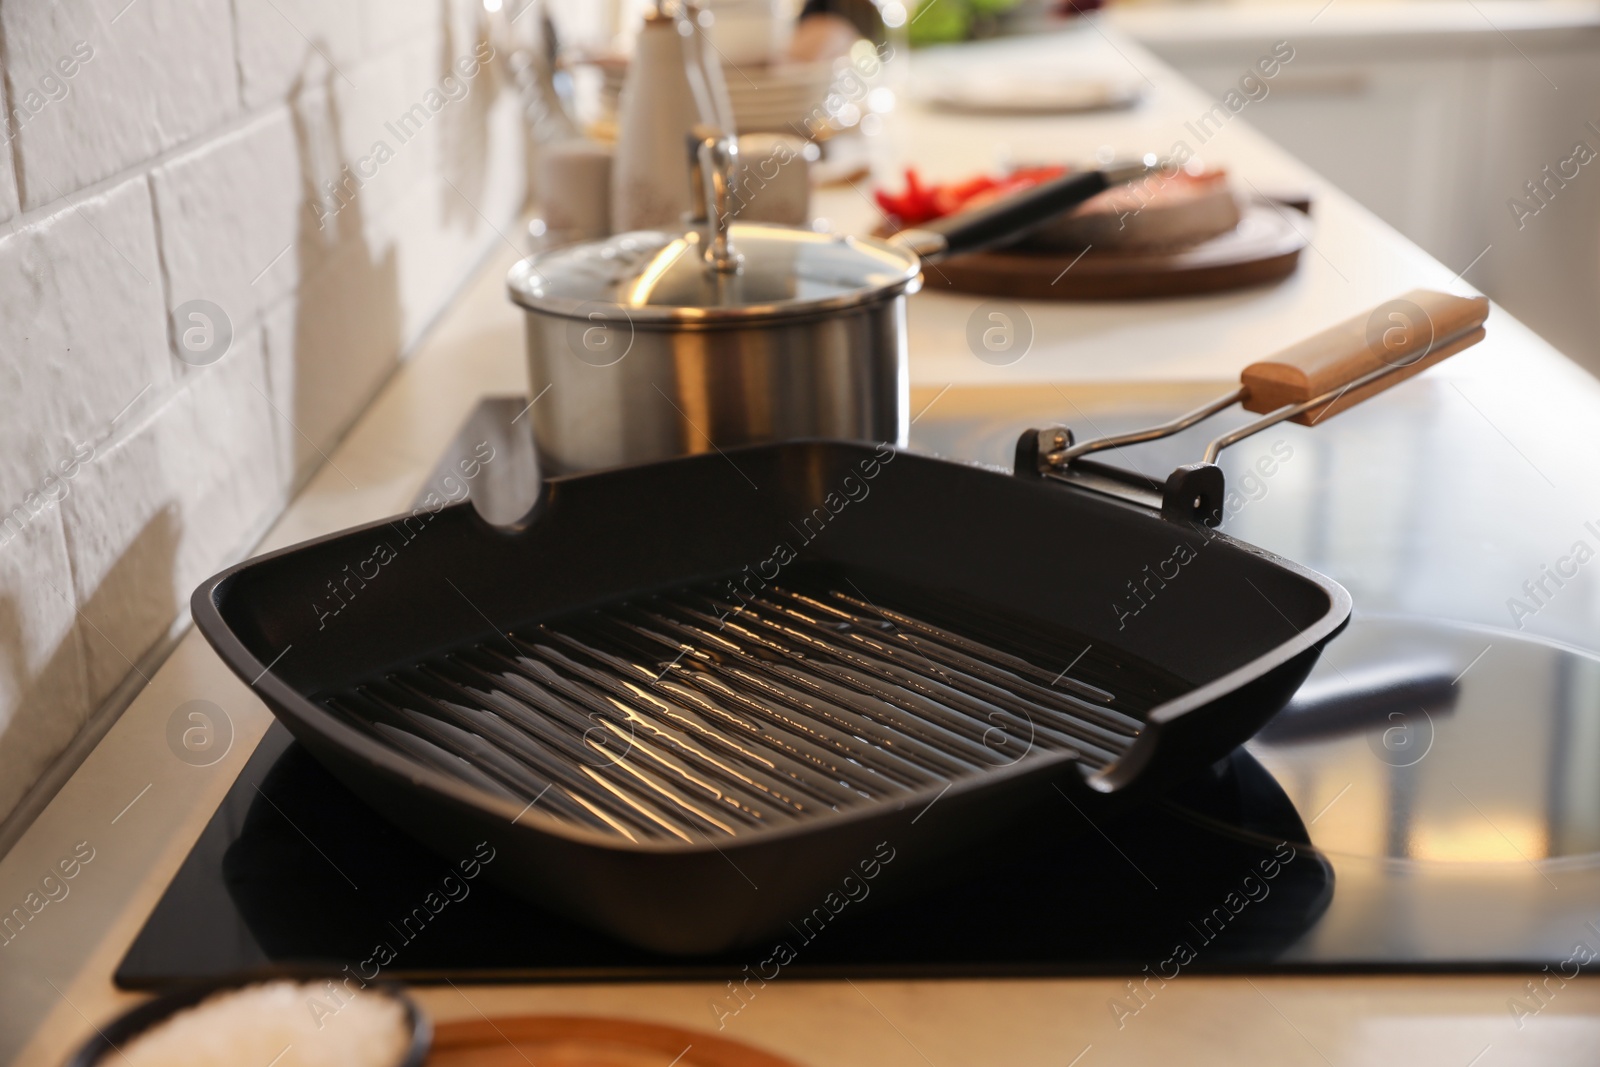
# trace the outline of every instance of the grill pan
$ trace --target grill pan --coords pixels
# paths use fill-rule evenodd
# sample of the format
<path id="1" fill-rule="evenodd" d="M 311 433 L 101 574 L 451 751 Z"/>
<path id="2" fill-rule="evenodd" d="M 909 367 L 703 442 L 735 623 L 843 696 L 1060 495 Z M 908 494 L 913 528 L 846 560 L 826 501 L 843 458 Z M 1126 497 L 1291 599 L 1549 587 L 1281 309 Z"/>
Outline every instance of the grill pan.
<path id="1" fill-rule="evenodd" d="M 1479 340 L 1488 302 L 1417 291 L 1246 369 L 1237 391 L 1160 428 L 1078 445 L 1062 427 L 1023 433 L 1014 475 L 858 442 L 790 441 L 549 480 L 524 520 L 496 527 L 464 503 L 371 524 L 247 561 L 206 581 L 192 597 L 200 631 L 306 747 L 358 796 L 453 863 L 490 844 L 489 876 L 516 892 L 641 947 L 686 954 L 719 951 L 828 918 L 859 892 L 915 885 L 918 873 L 1059 789 L 1075 805 L 1156 794 L 1227 754 L 1286 704 L 1350 613 L 1349 595 L 1332 580 L 1217 532 L 1225 486 L 1215 453 L 1248 433 L 1291 417 L 1311 424 Z M 1158 485 L 1085 458 L 1091 451 L 1172 434 L 1233 403 L 1267 413 Z"/>

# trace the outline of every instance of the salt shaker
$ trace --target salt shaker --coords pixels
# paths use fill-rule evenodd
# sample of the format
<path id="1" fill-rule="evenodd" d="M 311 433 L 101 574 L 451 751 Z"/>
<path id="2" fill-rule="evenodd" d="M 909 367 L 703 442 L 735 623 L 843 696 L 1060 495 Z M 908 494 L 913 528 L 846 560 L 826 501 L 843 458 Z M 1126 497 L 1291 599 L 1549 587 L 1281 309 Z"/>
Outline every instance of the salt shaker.
<path id="1" fill-rule="evenodd" d="M 821 155 L 816 145 L 793 135 L 770 133 L 751 133 L 738 136 L 734 198 L 736 205 L 735 217 L 746 222 L 767 222 L 793 226 L 807 225 L 810 221 L 810 165 Z"/>
<path id="2" fill-rule="evenodd" d="M 542 146 L 537 168 L 541 215 L 530 232 L 538 233 L 540 249 L 606 237 L 612 232 L 610 216 L 610 193 L 613 153 L 613 146 L 586 139 L 574 138 Z"/>

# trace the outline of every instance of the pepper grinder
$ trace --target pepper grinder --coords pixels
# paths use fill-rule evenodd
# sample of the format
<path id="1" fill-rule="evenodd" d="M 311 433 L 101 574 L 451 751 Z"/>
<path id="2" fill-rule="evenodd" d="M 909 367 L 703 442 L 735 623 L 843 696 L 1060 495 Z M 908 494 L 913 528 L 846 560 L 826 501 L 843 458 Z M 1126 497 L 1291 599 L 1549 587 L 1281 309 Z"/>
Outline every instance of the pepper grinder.
<path id="1" fill-rule="evenodd" d="M 716 127 L 729 136 L 737 136 L 734 112 L 723 66 L 723 58 L 713 42 L 711 30 L 715 20 L 713 12 L 704 5 L 685 4 L 685 14 L 695 25 L 695 38 L 699 48 L 699 65 L 706 87 Z"/>
<path id="2" fill-rule="evenodd" d="M 690 191 L 683 179 L 683 153 L 686 133 L 698 124 L 716 124 L 717 116 L 704 77 L 698 28 L 676 4 L 670 11 L 660 3 L 645 18 L 621 93 L 612 179 L 612 224 L 615 232 L 677 226 L 684 212 L 692 209 Z"/>

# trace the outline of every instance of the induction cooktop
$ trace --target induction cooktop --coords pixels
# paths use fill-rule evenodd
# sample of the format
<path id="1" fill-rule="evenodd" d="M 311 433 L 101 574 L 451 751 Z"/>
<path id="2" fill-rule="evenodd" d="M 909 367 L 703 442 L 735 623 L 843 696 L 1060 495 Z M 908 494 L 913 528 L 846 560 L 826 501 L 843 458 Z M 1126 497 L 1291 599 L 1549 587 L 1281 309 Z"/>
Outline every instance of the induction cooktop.
<path id="1" fill-rule="evenodd" d="M 274 963 L 313 961 L 413 981 L 738 980 L 779 960 L 792 977 L 998 976 L 1217 972 L 1537 969 L 1573 959 L 1575 944 L 1600 945 L 1600 751 L 1600 659 L 1578 650 L 1512 633 L 1431 619 L 1358 614 L 1291 705 L 1247 746 L 1167 797 L 1137 810 L 1081 810 L 1065 800 L 954 859 L 913 895 L 874 901 L 867 885 L 779 943 L 711 958 L 668 958 L 624 945 L 509 896 L 475 873 L 493 857 L 437 857 L 350 795 L 276 723 L 265 736 L 123 959 L 115 978 L 125 988 L 152 988 Z M 493 519 L 515 519 L 531 500 L 537 474 L 520 399 L 495 397 L 479 406 L 429 486 L 454 499 L 464 457 L 496 454 L 469 485 L 476 505 Z M 927 420 L 917 446 L 993 461 L 983 420 Z M 1101 415 L 1100 431 L 1119 432 L 1119 415 Z"/>

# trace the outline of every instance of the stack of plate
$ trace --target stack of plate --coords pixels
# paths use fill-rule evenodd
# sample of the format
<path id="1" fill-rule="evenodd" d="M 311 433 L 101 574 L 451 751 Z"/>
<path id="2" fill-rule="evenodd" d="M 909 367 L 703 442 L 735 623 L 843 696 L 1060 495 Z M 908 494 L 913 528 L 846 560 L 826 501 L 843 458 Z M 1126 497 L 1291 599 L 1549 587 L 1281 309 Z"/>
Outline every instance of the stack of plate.
<path id="1" fill-rule="evenodd" d="M 739 132 L 784 132 L 808 136 L 808 120 L 826 115 L 822 108 L 834 82 L 834 68 L 831 59 L 818 62 L 724 65 L 724 73 Z M 603 75 L 602 93 L 606 109 L 615 114 L 628 68 L 627 58 L 611 56 L 595 61 Z"/>
<path id="2" fill-rule="evenodd" d="M 825 120 L 824 102 L 834 82 L 833 62 L 829 60 L 807 63 L 782 63 L 759 66 L 724 66 L 724 74 L 740 132 L 767 131 L 797 133 L 805 137 L 808 124 L 819 127 Z"/>

